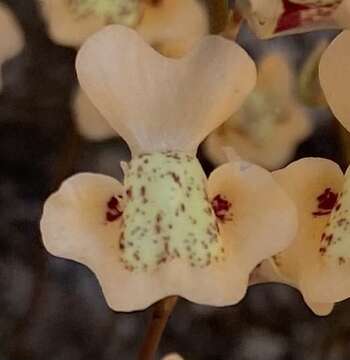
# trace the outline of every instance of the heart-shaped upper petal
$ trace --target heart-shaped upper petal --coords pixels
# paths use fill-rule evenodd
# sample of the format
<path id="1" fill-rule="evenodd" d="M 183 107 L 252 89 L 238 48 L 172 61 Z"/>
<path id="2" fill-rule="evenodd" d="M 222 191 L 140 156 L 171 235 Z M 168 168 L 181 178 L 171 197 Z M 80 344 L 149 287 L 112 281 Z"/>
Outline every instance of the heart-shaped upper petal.
<path id="1" fill-rule="evenodd" d="M 255 85 L 256 77 L 255 65 L 243 49 L 234 43 L 216 36 L 205 37 L 187 56 L 176 60 L 167 58 L 154 51 L 134 30 L 115 25 L 107 27 L 94 35 L 82 46 L 77 58 L 77 67 L 78 77 L 83 88 L 91 100 L 112 126 L 128 143 L 134 155 L 147 152 L 174 151 L 195 152 L 200 142 L 215 128 L 228 118 L 239 106 Z"/>

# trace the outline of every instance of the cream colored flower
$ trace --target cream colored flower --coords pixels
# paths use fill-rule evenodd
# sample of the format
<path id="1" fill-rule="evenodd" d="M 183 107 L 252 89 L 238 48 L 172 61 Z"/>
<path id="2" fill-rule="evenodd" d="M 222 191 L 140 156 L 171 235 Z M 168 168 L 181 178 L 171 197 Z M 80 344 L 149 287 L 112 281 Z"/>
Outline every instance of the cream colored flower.
<path id="1" fill-rule="evenodd" d="M 152 49 L 135 31 L 119 26 L 110 26 L 90 38 L 80 51 L 77 60 L 78 77 L 84 90 L 113 128 L 127 141 L 132 153 L 132 161 L 124 166 L 125 176 L 123 185 L 114 179 L 103 175 L 79 174 L 65 181 L 59 190 L 49 198 L 45 205 L 41 226 L 44 244 L 52 254 L 81 262 L 89 267 L 97 276 L 110 307 L 120 311 L 131 311 L 144 308 L 164 297 L 178 295 L 195 302 L 220 306 L 235 303 L 243 297 L 247 287 L 249 274 L 260 261 L 284 249 L 295 235 L 296 217 L 294 205 L 265 169 L 242 162 L 229 163 L 215 170 L 207 180 L 195 155 L 199 143 L 239 106 L 254 86 L 256 75 L 254 64 L 242 48 L 234 43 L 216 36 L 205 37 L 186 57 L 176 60 L 164 57 Z"/>
<path id="2" fill-rule="evenodd" d="M 344 176 L 338 165 L 327 159 L 308 158 L 297 161 L 285 168 L 274 173 L 274 177 L 294 201 L 297 207 L 299 220 L 299 230 L 295 240 L 290 247 L 261 264 L 254 272 L 252 276 L 252 283 L 272 281 L 285 283 L 298 288 L 301 292 L 305 300 L 314 312 L 321 315 L 329 314 L 335 303 L 350 297 L 350 238 L 349 234 L 350 228 L 350 174 L 349 169 Z"/>
<path id="3" fill-rule="evenodd" d="M 182 56 L 192 48 L 194 43 L 209 31 L 208 17 L 202 4 L 197 0 L 161 0 L 156 2 L 136 0 L 39 0 L 43 14 L 46 20 L 50 37 L 59 44 L 79 48 L 88 37 L 105 26 L 112 23 L 119 23 L 134 27 L 147 42 L 159 49 L 162 53 L 172 57 Z M 108 4 L 107 10 L 102 7 L 104 3 Z M 111 17 L 109 13 L 116 14 L 115 18 Z"/>
<path id="4" fill-rule="evenodd" d="M 269 0 L 238 0 L 237 4 L 241 11 L 256 34 L 262 38 L 270 38 L 274 36 L 327 28 L 346 29 L 350 29 L 350 0 L 326 0 L 322 1 L 314 0 L 307 1 L 295 0 L 281 1 L 283 0 L 275 0 L 272 2 Z M 349 86 L 350 82 L 350 69 L 349 65 L 350 55 L 350 31 L 346 30 L 336 37 L 326 50 L 321 58 L 320 65 L 320 82 L 327 101 L 331 109 L 335 115 L 346 128 L 350 131 L 350 103 L 348 99 Z"/>
<path id="5" fill-rule="evenodd" d="M 18 23 L 10 9 L 4 4 L 0 3 L 0 91 L 2 87 L 2 75 L 1 68 L 4 62 L 20 53 L 24 46 L 24 36 L 20 27 Z"/>
<path id="6" fill-rule="evenodd" d="M 204 143 L 203 149 L 208 158 L 216 165 L 226 162 L 225 147 L 232 147 L 240 157 L 269 169 L 277 169 L 286 163 L 294 154 L 296 148 L 312 131 L 311 119 L 306 111 L 298 102 L 294 94 L 294 87 L 295 81 L 292 70 L 286 58 L 279 52 L 269 54 L 263 58 L 258 68 L 258 81 L 255 89 L 246 100 L 241 108 L 225 123 L 211 134 Z"/>

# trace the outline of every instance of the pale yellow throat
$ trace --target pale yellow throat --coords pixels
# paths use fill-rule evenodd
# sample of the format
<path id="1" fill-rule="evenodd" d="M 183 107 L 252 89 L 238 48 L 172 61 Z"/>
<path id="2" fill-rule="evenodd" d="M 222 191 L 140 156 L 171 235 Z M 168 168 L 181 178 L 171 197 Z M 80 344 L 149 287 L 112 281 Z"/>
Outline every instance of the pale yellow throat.
<path id="1" fill-rule="evenodd" d="M 217 218 L 207 196 L 206 185 L 207 180 L 197 159 L 189 154 L 177 152 L 145 154 L 133 159 L 127 168 L 124 182 L 126 190 L 126 206 L 123 212 L 123 230 L 120 242 L 121 259 L 127 269 L 147 271 L 156 269 L 163 263 L 176 259 L 185 260 L 191 267 L 205 267 L 224 259 L 224 251 L 221 239 L 218 232 Z"/>

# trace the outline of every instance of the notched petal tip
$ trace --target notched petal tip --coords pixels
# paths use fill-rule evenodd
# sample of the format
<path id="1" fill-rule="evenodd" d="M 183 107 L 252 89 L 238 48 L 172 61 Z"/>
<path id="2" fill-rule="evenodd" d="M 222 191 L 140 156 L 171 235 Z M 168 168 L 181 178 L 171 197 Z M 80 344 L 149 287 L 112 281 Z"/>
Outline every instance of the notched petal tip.
<path id="1" fill-rule="evenodd" d="M 81 85 L 95 105 L 119 134 L 127 141 L 133 153 L 178 150 L 193 153 L 199 144 L 211 131 L 225 120 L 237 109 L 254 86 L 256 79 L 256 70 L 253 62 L 244 50 L 234 43 L 216 36 L 205 37 L 187 56 L 177 60 L 165 58 L 153 50 L 135 31 L 119 26 L 109 26 L 93 36 L 84 44 L 77 57 L 77 72 Z"/>
<path id="2" fill-rule="evenodd" d="M 114 129 L 112 129 L 86 95 L 79 87 L 74 95 L 73 102 L 73 107 L 75 118 L 76 123 L 78 131 L 82 136 L 89 140 L 94 141 L 101 141 L 112 138 L 118 136 L 118 135 Z"/>

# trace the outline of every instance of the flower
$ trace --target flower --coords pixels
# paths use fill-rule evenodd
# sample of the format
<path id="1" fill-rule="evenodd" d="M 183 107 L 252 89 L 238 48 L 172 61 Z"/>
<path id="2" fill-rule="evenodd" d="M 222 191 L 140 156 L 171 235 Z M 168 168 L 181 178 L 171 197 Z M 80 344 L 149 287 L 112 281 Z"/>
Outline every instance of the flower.
<path id="1" fill-rule="evenodd" d="M 109 23 L 119 23 L 131 26 L 136 25 L 141 15 L 141 9 L 138 0 L 102 0 L 98 1 L 94 0 L 39 0 L 39 4 L 43 15 L 47 23 L 49 35 L 51 39 L 59 44 L 67 46 L 78 47 L 92 34 L 99 30 Z"/>
<path id="2" fill-rule="evenodd" d="M 210 134 L 204 144 L 203 149 L 208 158 L 216 165 L 226 162 L 225 147 L 233 147 L 237 154 L 244 159 L 260 165 L 268 169 L 276 169 L 283 165 L 292 157 L 297 145 L 309 135 L 312 129 L 311 120 L 307 112 L 298 102 L 294 94 L 294 84 L 293 73 L 287 60 L 280 52 L 273 52 L 263 58 L 258 68 L 258 81 L 255 90 L 251 93 L 242 106 L 227 122 Z"/>
<path id="3" fill-rule="evenodd" d="M 349 233 L 350 225 L 350 200 L 349 196 L 350 176 L 349 169 L 344 176 L 338 165 L 329 160 L 316 158 L 307 158 L 295 162 L 283 169 L 274 172 L 274 178 L 285 190 L 294 201 L 298 209 L 299 230 L 295 239 L 290 247 L 261 264 L 254 272 L 252 278 L 252 283 L 271 281 L 282 282 L 298 288 L 301 292 L 305 300 L 315 313 L 322 315 L 328 314 L 332 309 L 335 303 L 350 297 L 349 263 L 350 259 Z"/>
<path id="4" fill-rule="evenodd" d="M 270 38 L 277 35 L 293 34 L 318 29 L 332 28 L 341 29 L 350 29 L 350 0 L 247 0 L 237 0 L 237 6 L 244 16 L 255 33 L 262 38 Z M 320 83 L 327 101 L 334 114 L 347 130 L 350 130 L 350 107 L 347 94 L 349 85 L 350 76 L 349 65 L 350 43 L 350 31 L 346 30 L 336 37 L 321 57 L 319 69 Z"/>
<path id="5" fill-rule="evenodd" d="M 172 57 L 181 56 L 192 48 L 195 42 L 209 31 L 208 17 L 204 8 L 197 0 L 165 0 L 155 1 L 123 0 L 39 0 L 43 14 L 46 20 L 50 37 L 59 44 L 79 48 L 88 37 L 105 26 L 112 23 L 119 23 L 133 27 L 139 32 L 144 39 L 165 54 Z M 110 14 L 115 14 L 112 18 Z"/>
<path id="6" fill-rule="evenodd" d="M 1 68 L 4 62 L 14 57 L 20 53 L 24 46 L 24 37 L 21 29 L 17 21 L 11 11 L 7 6 L 0 2 L 0 32 L 1 36 L 0 45 L 0 91 L 2 87 L 2 77 Z"/>
<path id="7" fill-rule="evenodd" d="M 259 38 L 270 38 L 275 36 L 293 34 L 308 31 L 330 28 L 344 28 L 345 24 L 348 24 L 350 20 L 350 0 L 237 0 L 236 5 L 248 23 L 250 27 Z"/>
<path id="8" fill-rule="evenodd" d="M 207 180 L 195 155 L 199 143 L 239 106 L 254 86 L 256 75 L 255 66 L 244 50 L 234 43 L 217 36 L 207 36 L 185 57 L 177 60 L 164 57 L 155 51 L 133 30 L 119 26 L 110 26 L 91 37 L 79 52 L 77 60 L 78 77 L 85 92 L 110 124 L 127 141 L 132 153 L 131 163 L 123 165 L 125 176 L 123 185 L 114 179 L 103 175 L 79 174 L 65 181 L 59 190 L 48 199 L 45 205 L 41 225 L 44 244 L 52 254 L 77 261 L 86 265 L 96 274 L 110 307 L 121 312 L 143 309 L 159 299 L 172 295 L 178 295 L 195 302 L 220 306 L 236 303 L 244 296 L 250 273 L 257 263 L 286 247 L 294 236 L 297 224 L 294 205 L 265 169 L 242 162 L 229 163 L 215 170 Z"/>

